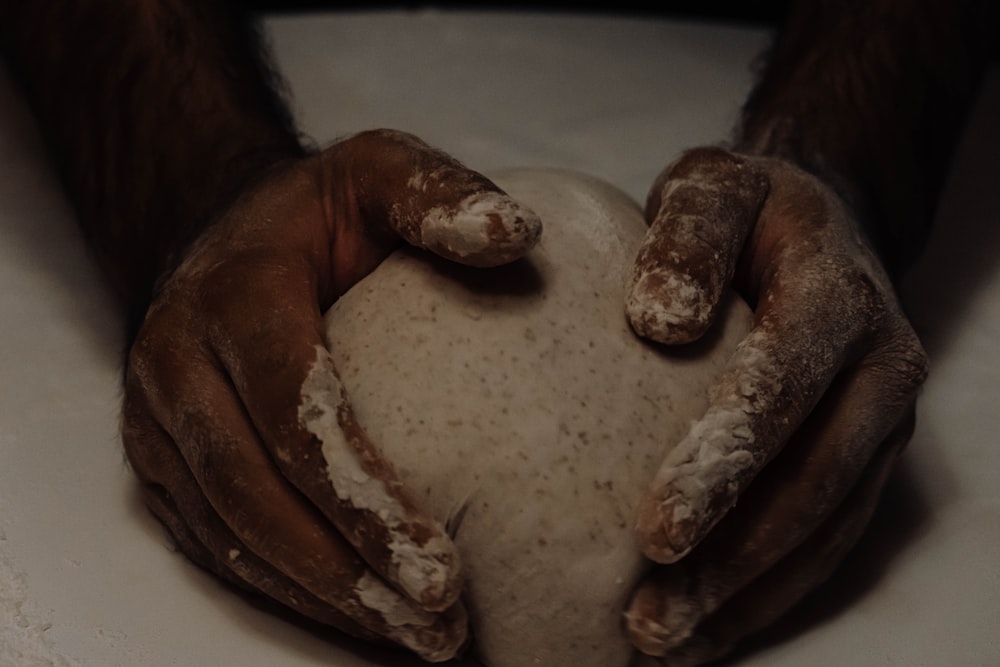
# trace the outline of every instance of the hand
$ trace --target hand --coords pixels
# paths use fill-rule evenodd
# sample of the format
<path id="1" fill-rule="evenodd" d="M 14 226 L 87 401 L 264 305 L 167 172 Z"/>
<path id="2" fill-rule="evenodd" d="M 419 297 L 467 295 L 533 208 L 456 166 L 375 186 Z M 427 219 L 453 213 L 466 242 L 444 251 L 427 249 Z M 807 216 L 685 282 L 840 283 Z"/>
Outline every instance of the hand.
<path id="1" fill-rule="evenodd" d="M 691 150 L 660 174 L 645 208 L 651 227 L 637 260 L 626 306 L 637 333 L 668 345 L 696 340 L 708 329 L 731 284 L 754 310 L 754 327 L 711 392 L 709 409 L 664 461 L 638 512 L 637 531 L 646 555 L 659 563 L 635 591 L 625 616 L 631 640 L 645 654 L 662 657 L 663 665 L 695 665 L 720 656 L 736 643 L 774 621 L 827 576 L 855 542 L 869 518 L 890 468 L 912 433 L 915 395 L 926 374 L 926 355 L 900 308 L 891 283 L 848 208 L 826 183 L 781 159 L 739 155 L 712 148 Z"/>
<path id="2" fill-rule="evenodd" d="M 425 516 L 355 420 L 326 347 L 322 312 L 404 240 L 462 263 L 483 266 L 509 262 L 530 249 L 540 234 L 540 222 L 482 177 L 408 135 L 377 130 L 355 136 L 303 160 L 281 166 L 247 191 L 199 238 L 164 284 L 149 311 L 129 356 L 123 426 L 126 453 L 141 482 L 146 501 L 189 557 L 227 580 L 260 593 L 303 615 L 365 639 L 389 639 L 434 662 L 449 659 L 464 645 L 467 630 L 465 613 L 457 599 L 463 583 L 459 556 L 442 527 Z"/>

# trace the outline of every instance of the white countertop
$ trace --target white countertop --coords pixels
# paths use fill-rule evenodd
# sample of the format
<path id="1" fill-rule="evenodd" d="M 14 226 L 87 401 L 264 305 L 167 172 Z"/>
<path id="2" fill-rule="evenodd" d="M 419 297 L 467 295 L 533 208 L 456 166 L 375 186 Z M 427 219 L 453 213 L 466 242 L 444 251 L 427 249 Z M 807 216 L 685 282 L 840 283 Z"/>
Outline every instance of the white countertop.
<path id="1" fill-rule="evenodd" d="M 120 330 L 118 317 L 82 244 L 30 117 L 5 76 L 0 79 L 0 602 L 0 667 L 62 666 L 325 665 L 340 667 L 418 664 L 314 635 L 253 607 L 171 551 L 164 533 L 139 502 L 118 441 Z M 367 127 L 386 126 L 412 131 L 480 170 L 511 166 L 564 166 L 596 174 L 641 199 L 656 173 L 683 148 L 726 138 L 752 81 L 751 63 L 768 41 L 766 30 L 642 19 L 423 11 L 276 17 L 267 22 L 280 68 L 287 76 L 302 127 L 320 143 Z M 920 404 L 917 431 L 870 536 L 840 576 L 779 640 L 740 658 L 734 664 L 799 667 L 809 665 L 1000 666 L 1000 378 L 1000 71 L 994 68 L 952 177 L 932 247 L 907 285 L 912 315 L 932 358 L 932 372 Z"/>

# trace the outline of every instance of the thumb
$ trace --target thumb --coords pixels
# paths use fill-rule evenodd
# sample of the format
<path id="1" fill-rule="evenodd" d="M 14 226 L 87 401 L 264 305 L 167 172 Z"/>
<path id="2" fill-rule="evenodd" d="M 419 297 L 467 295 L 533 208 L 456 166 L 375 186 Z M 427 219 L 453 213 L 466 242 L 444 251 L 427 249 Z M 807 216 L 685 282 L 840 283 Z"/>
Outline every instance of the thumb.
<path id="1" fill-rule="evenodd" d="M 346 150 L 361 213 L 369 223 L 395 233 L 409 243 L 459 263 L 482 267 L 501 265 L 519 258 L 534 246 L 541 234 L 542 223 L 534 212 L 516 202 L 484 176 L 465 167 L 455 159 L 431 147 L 412 135 L 392 130 L 372 130 L 355 135 L 342 143 L 341 149 Z"/>
<path id="2" fill-rule="evenodd" d="M 700 148 L 687 152 L 660 174 L 648 197 L 646 214 L 650 227 L 636 258 L 626 298 L 626 312 L 637 334 L 662 343 L 675 344 L 692 342 L 704 334 L 714 320 L 745 243 L 768 191 L 768 178 L 747 159 L 719 148 Z"/>

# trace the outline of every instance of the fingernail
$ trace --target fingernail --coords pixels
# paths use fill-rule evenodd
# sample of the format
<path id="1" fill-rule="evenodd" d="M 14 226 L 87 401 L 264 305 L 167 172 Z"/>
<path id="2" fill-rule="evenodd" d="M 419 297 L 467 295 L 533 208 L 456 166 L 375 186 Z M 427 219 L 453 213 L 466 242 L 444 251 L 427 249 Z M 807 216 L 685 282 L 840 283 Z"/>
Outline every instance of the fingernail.
<path id="1" fill-rule="evenodd" d="M 454 207 L 438 207 L 428 212 L 421 225 L 419 245 L 450 259 L 473 266 L 490 267 L 508 263 L 522 256 L 536 244 L 542 233 L 542 222 L 535 213 L 499 192 L 482 192 L 471 195 Z"/>
<path id="2" fill-rule="evenodd" d="M 441 611 L 453 605 L 461 592 L 462 582 L 461 562 L 453 543 L 446 539 L 434 537 L 421 546 L 408 539 L 397 540 L 389 545 L 392 563 L 396 568 L 396 580 L 407 595 L 418 602 L 422 607 L 431 611 Z"/>
<path id="3" fill-rule="evenodd" d="M 678 561 L 690 552 L 700 527 L 692 519 L 694 512 L 682 498 L 674 497 L 664 500 L 656 496 L 648 496 L 641 501 L 637 512 L 636 529 L 644 554 L 653 561 L 666 564 Z"/>
<path id="4" fill-rule="evenodd" d="M 665 344 L 680 344 L 692 342 L 703 334 L 711 322 L 712 302 L 702 285 L 690 277 L 670 270 L 647 269 L 636 273 L 628 290 L 626 300 L 626 312 L 633 329 L 641 336 Z"/>
<path id="5" fill-rule="evenodd" d="M 661 624 L 650 618 L 629 610 L 625 614 L 626 627 L 629 640 L 636 649 L 649 656 L 663 656 L 667 650 L 666 640 L 668 635 L 665 627 Z"/>
<path id="6" fill-rule="evenodd" d="M 703 609 L 685 591 L 689 581 L 682 576 L 663 584 L 640 588 L 624 615 L 629 641 L 640 651 L 647 655 L 662 656 L 682 645 L 692 636 L 694 629 L 703 615 Z"/>

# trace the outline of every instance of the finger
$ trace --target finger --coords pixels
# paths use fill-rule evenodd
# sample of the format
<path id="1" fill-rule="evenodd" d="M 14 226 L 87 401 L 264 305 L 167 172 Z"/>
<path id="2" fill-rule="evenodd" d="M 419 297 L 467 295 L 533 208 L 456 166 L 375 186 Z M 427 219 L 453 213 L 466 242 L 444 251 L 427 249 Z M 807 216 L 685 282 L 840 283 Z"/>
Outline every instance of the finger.
<path id="1" fill-rule="evenodd" d="M 335 627 L 351 635 L 371 641 L 382 638 L 330 605 L 324 602 L 272 567 L 247 548 L 214 511 L 201 493 L 196 481 L 166 433 L 145 414 L 133 408 L 127 408 L 123 436 L 130 463 L 142 484 L 141 491 L 148 508 L 166 527 L 179 547 L 192 561 L 241 589 L 265 596 L 315 621 Z"/>
<path id="2" fill-rule="evenodd" d="M 763 172 L 746 159 L 720 149 L 690 150 L 660 174 L 647 199 L 646 216 L 652 222 L 634 263 L 626 298 L 626 311 L 634 330 L 643 336 L 662 343 L 686 343 L 698 339 L 713 322 L 730 282 L 745 241 L 756 220 L 768 188 L 767 179 Z"/>
<path id="3" fill-rule="evenodd" d="M 155 446 L 159 454 L 154 464 L 139 465 L 140 477 L 168 489 L 182 521 L 173 516 L 172 525 L 185 524 L 211 556 L 218 572 L 224 567 L 291 608 L 301 610 L 310 597 L 297 595 L 302 588 L 323 603 L 313 610 L 319 620 L 335 624 L 342 614 L 352 620 L 344 626 L 360 625 L 370 633 L 402 644 L 429 660 L 450 659 L 465 643 L 465 613 L 458 607 L 446 614 L 429 613 L 382 582 L 306 498 L 284 480 L 250 427 L 231 387 L 217 379 L 216 369 L 199 369 L 195 355 L 189 355 L 183 368 L 203 371 L 182 372 L 175 366 L 171 377 L 160 376 L 163 393 L 153 394 L 151 414 L 169 414 L 161 440 L 147 440 L 140 446 L 145 450 Z M 183 404 L 163 407 L 164 396 L 183 396 Z M 132 366 L 137 373 L 154 370 L 140 362 Z M 141 454 L 130 457 L 141 462 Z M 182 385 L 187 393 L 177 393 Z"/>
<path id="4" fill-rule="evenodd" d="M 250 266 L 243 276 L 230 276 L 242 286 L 238 298 L 225 289 L 208 306 L 227 326 L 214 328 L 209 335 L 212 348 L 233 383 L 239 401 L 253 426 L 246 437 L 257 436 L 283 476 L 313 503 L 381 577 L 428 610 L 442 610 L 452 606 L 462 590 L 463 574 L 458 550 L 439 523 L 423 513 L 394 470 L 355 419 L 326 347 L 322 322 L 313 290 L 303 289 L 294 274 L 284 272 L 264 273 Z M 245 303 L 246 294 L 253 296 L 253 303 Z"/>
<path id="5" fill-rule="evenodd" d="M 912 430 L 912 403 L 895 409 L 893 400 L 886 400 L 887 387 L 885 369 L 875 363 L 862 366 L 848 376 L 839 378 L 789 444 L 742 495 L 739 503 L 681 563 L 663 568 L 658 575 L 639 585 L 629 613 L 635 637 L 646 636 L 642 643 L 667 647 L 683 642 L 696 625 L 747 584 L 771 568 L 799 546 L 838 508 L 876 451 L 895 429 L 897 439 L 908 436 Z"/>
<path id="6" fill-rule="evenodd" d="M 815 200 L 792 211 L 763 209 L 761 217 L 785 216 L 814 230 L 800 246 L 788 241 L 763 278 L 753 331 L 740 343 L 721 380 L 710 391 L 710 408 L 665 459 L 637 512 L 637 530 L 646 554 L 655 561 L 672 562 L 687 553 L 735 503 L 743 490 L 793 435 L 843 366 L 853 362 L 863 349 L 874 346 L 883 350 L 873 358 L 886 366 L 886 395 L 878 400 L 896 402 L 886 408 L 890 420 L 912 399 L 926 372 L 924 355 L 915 335 L 899 314 L 897 307 L 864 269 L 829 220 L 847 214 L 838 203 L 815 186 Z M 799 184 L 795 192 L 801 193 L 808 184 Z"/>
<path id="7" fill-rule="evenodd" d="M 856 486 L 823 526 L 798 548 L 728 600 L 721 608 L 702 622 L 682 645 L 665 652 L 663 662 L 671 667 L 684 667 L 704 664 L 728 653 L 740 643 L 767 628 L 791 611 L 812 591 L 829 578 L 857 543 L 870 521 L 888 477 L 912 430 L 912 422 L 897 431 L 878 452 Z"/>
<path id="8" fill-rule="evenodd" d="M 421 513 L 387 462 L 355 422 L 325 350 L 325 334 L 320 311 L 321 295 L 331 294 L 329 267 L 330 236 L 316 232 L 316 220 L 324 220 L 323 206 L 355 201 L 343 214 L 355 217 L 345 225 L 359 224 L 356 197 L 316 197 L 318 182 L 312 169 L 285 173 L 275 195 L 266 189 L 243 204 L 238 217 L 219 224 L 216 233 L 190 252 L 187 263 L 179 269 L 193 275 L 196 287 L 179 298 L 196 301 L 198 312 L 212 313 L 212 319 L 195 319 L 184 310 L 163 306 L 150 315 L 162 319 L 145 325 L 149 340 L 139 339 L 137 359 L 161 364 L 147 372 L 151 380 L 139 385 L 158 388 L 165 403 L 157 414 L 172 434 L 184 426 L 164 421 L 177 415 L 171 401 L 191 393 L 183 382 L 161 387 L 174 371 L 166 366 L 161 350 L 174 350 L 184 342 L 183 332 L 205 330 L 210 351 L 195 349 L 185 353 L 210 356 L 221 363 L 205 373 L 229 377 L 237 391 L 236 408 L 250 439 L 238 441 L 243 448 L 259 440 L 283 475 L 333 524 L 381 577 L 430 611 L 450 608 L 462 590 L 462 570 L 457 551 L 442 527 Z M 371 240 L 368 228 L 344 231 L 341 224 L 332 229 L 334 251 L 353 241 L 361 253 L 376 259 L 385 251 L 385 240 Z M 311 377 L 312 392 L 331 402 L 302 413 L 304 382 Z M 306 427 L 306 416 L 316 425 L 333 415 L 332 424 L 322 435 Z M 200 483 L 213 471 L 191 466 Z M 340 278 L 356 279 L 357 262 L 343 262 L 355 267 Z M 177 441 L 187 458 L 190 446 L 186 439 Z M 228 258 L 224 265 L 209 261 L 220 253 Z M 235 222 L 240 232 L 234 235 L 226 224 Z M 340 169 L 350 160 L 332 160 Z M 208 410 L 211 402 L 191 409 Z M 286 221 L 281 225 L 266 224 L 277 219 Z M 344 176 L 340 183 L 354 182 Z M 163 296 L 168 304 L 173 294 Z"/>
<path id="9" fill-rule="evenodd" d="M 347 154 L 344 162 L 351 171 L 350 182 L 354 183 L 361 212 L 368 223 L 383 222 L 410 243 L 460 263 L 483 267 L 505 264 L 522 256 L 539 240 L 542 226 L 538 216 L 512 199 L 484 176 L 467 168 L 446 154 L 432 148 L 412 135 L 388 130 L 374 130 L 353 136 L 338 147 Z"/>

